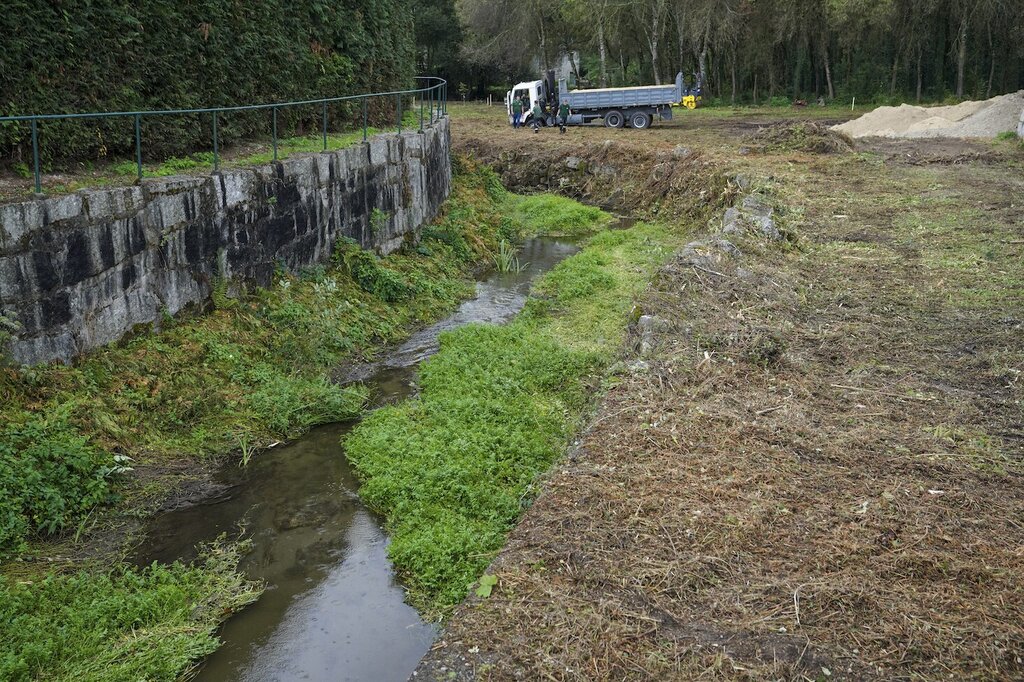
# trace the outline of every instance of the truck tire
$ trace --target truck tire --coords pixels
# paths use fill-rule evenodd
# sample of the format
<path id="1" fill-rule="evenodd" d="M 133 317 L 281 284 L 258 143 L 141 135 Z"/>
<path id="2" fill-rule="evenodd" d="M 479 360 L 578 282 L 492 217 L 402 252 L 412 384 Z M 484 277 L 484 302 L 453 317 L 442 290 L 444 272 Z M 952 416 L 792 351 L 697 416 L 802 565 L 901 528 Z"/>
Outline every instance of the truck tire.
<path id="1" fill-rule="evenodd" d="M 622 128 L 625 122 L 625 118 L 621 112 L 617 110 L 613 110 L 605 113 L 604 118 L 604 123 L 606 127 L 613 128 Z"/>
<path id="2" fill-rule="evenodd" d="M 636 129 L 646 129 L 651 125 L 652 117 L 648 114 L 644 112 L 636 112 L 631 115 L 630 120 L 631 126 Z"/>

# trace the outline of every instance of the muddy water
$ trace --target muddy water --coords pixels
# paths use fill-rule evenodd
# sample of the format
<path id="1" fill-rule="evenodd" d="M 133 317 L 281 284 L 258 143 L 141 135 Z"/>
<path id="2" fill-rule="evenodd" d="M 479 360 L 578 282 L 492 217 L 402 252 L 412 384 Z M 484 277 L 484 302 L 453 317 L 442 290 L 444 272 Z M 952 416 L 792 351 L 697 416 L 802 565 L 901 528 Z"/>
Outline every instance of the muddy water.
<path id="1" fill-rule="evenodd" d="M 242 527 L 255 548 L 243 561 L 242 570 L 268 584 L 260 600 L 229 620 L 220 631 L 225 645 L 205 661 L 197 679 L 209 681 L 360 680 L 406 680 L 433 641 L 436 630 L 403 601 L 404 593 L 386 557 L 387 538 L 377 517 L 360 504 L 357 484 L 339 443 L 352 424 L 324 425 L 294 443 L 258 454 L 246 469 L 228 464 L 218 474 L 219 493 L 202 503 L 166 513 L 151 522 L 147 543 L 137 557 L 140 563 L 193 558 L 196 544 L 225 533 L 235 536 Z M 521 273 L 493 273 L 477 283 L 477 293 L 448 318 L 411 336 L 407 342 L 378 362 L 354 368 L 346 378 L 365 382 L 371 389 L 375 406 L 396 402 L 414 393 L 416 365 L 437 351 L 439 333 L 472 322 L 504 323 L 523 307 L 532 280 L 578 250 L 565 240 L 529 239 L 518 256 L 525 267 Z"/>

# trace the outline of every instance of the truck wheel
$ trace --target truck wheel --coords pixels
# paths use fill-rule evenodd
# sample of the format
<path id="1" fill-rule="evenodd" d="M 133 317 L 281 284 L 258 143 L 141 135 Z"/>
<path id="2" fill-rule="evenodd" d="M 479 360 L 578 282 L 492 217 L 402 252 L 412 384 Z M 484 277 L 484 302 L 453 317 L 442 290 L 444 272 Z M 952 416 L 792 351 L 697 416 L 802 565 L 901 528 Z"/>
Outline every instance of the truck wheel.
<path id="1" fill-rule="evenodd" d="M 616 110 L 607 112 L 604 116 L 604 123 L 606 127 L 613 128 L 622 128 L 625 122 L 623 114 Z"/>
<path id="2" fill-rule="evenodd" d="M 633 128 L 640 129 L 647 129 L 651 124 L 652 119 L 649 114 L 642 112 L 636 112 L 631 117 L 630 122 Z"/>

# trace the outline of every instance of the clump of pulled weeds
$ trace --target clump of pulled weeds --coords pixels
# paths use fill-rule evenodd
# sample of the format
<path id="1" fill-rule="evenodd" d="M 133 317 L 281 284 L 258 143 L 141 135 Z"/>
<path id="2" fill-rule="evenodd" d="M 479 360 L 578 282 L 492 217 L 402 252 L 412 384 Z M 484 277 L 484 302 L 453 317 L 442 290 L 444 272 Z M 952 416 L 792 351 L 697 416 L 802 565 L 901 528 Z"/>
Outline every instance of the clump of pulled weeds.
<path id="1" fill-rule="evenodd" d="M 761 151 L 769 152 L 790 151 L 799 151 L 824 154 L 846 153 L 853 151 L 853 142 L 847 135 L 833 130 L 828 126 L 817 122 L 807 121 L 781 122 L 761 128 L 750 136 L 750 141 Z"/>

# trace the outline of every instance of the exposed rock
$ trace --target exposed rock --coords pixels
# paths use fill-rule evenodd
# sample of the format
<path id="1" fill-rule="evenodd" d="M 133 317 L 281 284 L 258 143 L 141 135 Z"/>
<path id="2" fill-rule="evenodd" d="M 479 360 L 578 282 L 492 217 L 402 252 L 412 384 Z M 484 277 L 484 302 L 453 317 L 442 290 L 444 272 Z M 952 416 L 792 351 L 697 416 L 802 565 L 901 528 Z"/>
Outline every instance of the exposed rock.
<path id="1" fill-rule="evenodd" d="M 739 207 L 731 207 L 724 213 L 722 223 L 722 233 L 729 235 L 741 235 L 749 231 L 753 231 L 770 240 L 777 241 L 782 239 L 782 235 L 776 226 L 773 217 L 773 210 L 760 195 L 752 194 L 743 197 Z"/>
<path id="2" fill-rule="evenodd" d="M 741 191 L 746 191 L 750 189 L 752 185 L 752 182 L 748 175 L 742 174 L 738 174 L 733 177 L 733 181 L 736 185 Z"/>
<path id="3" fill-rule="evenodd" d="M 679 263 L 683 265 L 712 269 L 716 267 L 727 258 L 735 258 L 741 256 L 740 250 L 731 242 L 723 238 L 715 238 L 706 240 L 695 241 L 688 244 L 680 251 L 678 258 Z"/>

